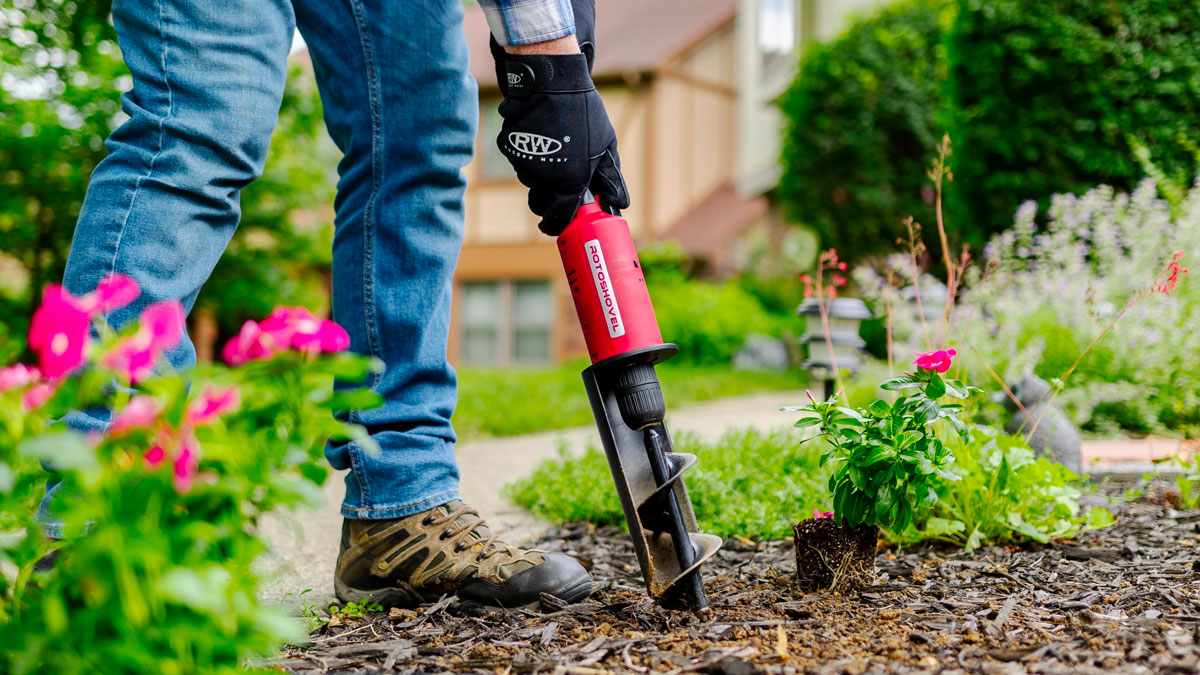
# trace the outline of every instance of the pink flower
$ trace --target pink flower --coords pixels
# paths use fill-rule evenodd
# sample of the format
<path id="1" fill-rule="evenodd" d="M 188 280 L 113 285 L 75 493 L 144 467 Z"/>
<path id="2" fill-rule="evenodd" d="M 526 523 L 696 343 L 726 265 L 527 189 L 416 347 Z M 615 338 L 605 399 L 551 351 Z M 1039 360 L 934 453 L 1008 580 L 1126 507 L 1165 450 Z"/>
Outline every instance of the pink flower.
<path id="1" fill-rule="evenodd" d="M 1181 265 L 1181 261 L 1184 255 L 1184 251 L 1179 251 L 1174 254 L 1171 260 L 1167 265 L 1166 273 L 1167 275 L 1164 280 L 1156 282 L 1153 290 L 1158 293 L 1169 295 L 1174 292 L 1178 283 L 1180 274 L 1188 274 L 1189 270 Z"/>
<path id="2" fill-rule="evenodd" d="M 109 428 L 109 436 L 116 436 L 134 429 L 148 428 L 155 422 L 161 410 L 159 403 L 150 395 L 137 395 L 132 398 L 127 405 L 114 419 Z"/>
<path id="3" fill-rule="evenodd" d="M 146 451 L 144 455 L 144 460 L 148 468 L 154 469 L 161 465 L 165 459 L 166 455 L 164 448 L 160 445 L 156 444 Z"/>
<path id="4" fill-rule="evenodd" d="M 55 389 L 54 384 L 46 382 L 41 382 L 33 386 L 23 393 L 22 400 L 22 407 L 24 411 L 28 412 L 42 407 L 46 402 L 54 393 Z"/>
<path id="5" fill-rule="evenodd" d="M 177 300 L 155 302 L 147 307 L 140 318 L 138 332 L 117 343 L 112 350 L 101 359 L 104 365 L 122 374 L 133 384 L 153 374 L 155 363 L 162 352 L 179 344 L 183 333 L 183 308 Z"/>
<path id="6" fill-rule="evenodd" d="M 258 323 L 252 320 L 247 320 L 243 325 L 238 335 L 228 341 L 222 350 L 222 359 L 232 366 L 240 366 L 252 360 L 267 359 L 287 348 L 287 343 L 279 344 L 270 333 L 264 332 Z"/>
<path id="7" fill-rule="evenodd" d="M 195 425 L 202 425 L 210 423 L 222 415 L 231 412 L 237 408 L 240 402 L 239 392 L 234 385 L 222 390 L 217 388 L 210 383 L 205 389 L 200 399 L 189 406 L 186 416 L 186 422 Z"/>
<path id="8" fill-rule="evenodd" d="M 912 363 L 922 369 L 931 370 L 941 373 L 945 373 L 952 366 L 952 359 L 957 353 L 955 349 L 948 349 L 919 354 Z"/>
<path id="9" fill-rule="evenodd" d="M 274 338 L 276 343 L 286 348 L 291 342 L 294 335 L 299 332 L 309 335 L 315 334 L 319 328 L 320 320 L 315 317 L 305 307 L 296 307 L 280 306 L 273 309 L 271 313 L 259 323 L 260 328 Z"/>
<path id="10" fill-rule="evenodd" d="M 179 344 L 182 338 L 184 327 L 184 311 L 181 303 L 176 300 L 167 300 L 154 303 L 146 307 L 140 319 L 140 330 L 148 333 L 154 347 L 160 350 L 167 350 L 173 348 Z"/>
<path id="11" fill-rule="evenodd" d="M 38 355 L 42 373 L 49 379 L 56 379 L 77 368 L 84 363 L 84 352 L 90 337 L 90 322 L 88 313 L 81 308 L 78 300 L 65 291 L 61 285 L 53 284 L 44 289 L 42 305 L 34 312 L 28 337 L 28 344 Z"/>
<path id="12" fill-rule="evenodd" d="M 343 351 L 349 347 L 349 337 L 346 331 L 338 324 L 329 320 L 321 320 L 314 331 L 308 332 L 307 327 L 298 330 L 292 338 L 293 347 L 303 352 L 311 354 L 318 352 L 332 353 Z"/>
<path id="13" fill-rule="evenodd" d="M 8 367 L 0 368 L 0 392 L 24 387 L 38 380 L 40 375 L 37 369 L 19 363 Z"/>
<path id="14" fill-rule="evenodd" d="M 813 519 L 821 519 L 832 518 L 834 515 L 832 511 L 821 511 L 818 509 L 813 509 Z"/>
<path id="15" fill-rule="evenodd" d="M 173 461 L 174 481 L 175 487 L 178 492 L 183 493 L 190 490 L 194 482 L 198 468 L 200 448 L 198 443 L 193 435 L 186 433 L 183 439 L 178 453 Z"/>
<path id="16" fill-rule="evenodd" d="M 96 312 L 107 313 L 125 306 L 137 298 L 140 293 L 140 287 L 132 278 L 120 273 L 113 273 L 104 277 L 99 283 L 95 291 L 84 296 L 80 301 L 82 309 L 90 315 Z"/>

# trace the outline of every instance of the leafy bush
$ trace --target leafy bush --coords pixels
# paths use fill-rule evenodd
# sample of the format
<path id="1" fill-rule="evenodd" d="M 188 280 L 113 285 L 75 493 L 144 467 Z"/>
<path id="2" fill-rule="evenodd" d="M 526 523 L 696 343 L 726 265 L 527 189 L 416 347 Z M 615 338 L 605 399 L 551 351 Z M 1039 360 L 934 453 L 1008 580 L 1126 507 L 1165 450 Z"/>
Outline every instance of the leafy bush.
<path id="1" fill-rule="evenodd" d="M 926 162 L 942 131 L 935 118 L 939 107 L 939 87 L 946 68 L 941 40 L 954 14 L 950 0 L 908 0 L 886 6 L 879 12 L 852 25 L 843 36 L 828 44 L 816 43 L 803 54 L 797 77 L 780 101 L 787 124 L 782 153 L 783 173 L 777 194 L 788 218 L 813 228 L 821 235 L 822 246 L 838 248 L 855 257 L 893 249 L 902 217 L 926 212 L 931 195 L 923 176 Z"/>
<path id="2" fill-rule="evenodd" d="M 1144 174 L 1128 138 L 1145 145 L 1153 161 L 1170 176 L 1196 177 L 1196 151 L 1184 139 L 1200 139 L 1200 15 L 1194 3 L 1159 0 L 1096 2 L 1089 0 L 960 0 L 957 15 L 947 39 L 949 61 L 948 92 L 958 157 L 951 223 L 972 223 L 983 232 L 1000 232 L 1008 226 L 1011 214 L 1026 199 L 1036 199 L 1044 206 L 1053 193 L 1081 192 L 1098 183 L 1131 190 Z"/>
<path id="3" fill-rule="evenodd" d="M 1036 224 L 1036 205 L 1030 202 L 1020 208 L 1014 228 L 992 240 L 987 253 L 992 268 L 985 283 L 975 269 L 960 311 L 973 378 L 987 378 L 986 364 L 1010 382 L 1031 371 L 1049 381 L 1060 377 L 1123 310 L 1125 314 L 1076 368 L 1069 387 L 1058 397 L 1077 424 L 1099 431 L 1117 430 L 1192 432 L 1200 428 L 1200 375 L 1193 366 L 1200 349 L 1200 287 L 1185 274 L 1172 294 L 1150 294 L 1126 309 L 1128 303 L 1154 285 L 1175 252 L 1200 253 L 1200 190 L 1191 190 L 1172 215 L 1172 205 L 1157 198 L 1154 185 L 1146 180 L 1130 195 L 1102 186 L 1079 196 L 1063 195 L 1053 198 L 1044 229 Z"/>
<path id="4" fill-rule="evenodd" d="M 348 340 L 340 328 L 297 309 L 280 309 L 260 325 L 251 321 L 225 352 L 231 361 L 248 363 L 234 370 L 206 365 L 185 378 L 151 372 L 181 336 L 183 315 L 178 303 L 156 303 L 147 308 L 140 323 L 118 336 L 99 317 L 137 296 L 136 283 L 116 276 L 107 278 L 96 293 L 77 299 L 52 286 L 33 320 L 29 343 L 40 355 L 39 369 L 17 365 L 0 369 L 0 673 L 167 673 L 240 672 L 247 656 L 271 653 L 284 640 L 304 637 L 299 622 L 257 600 L 259 578 L 251 566 L 265 548 L 255 529 L 259 517 L 272 508 L 313 503 L 328 472 L 322 456 L 326 439 L 356 440 L 370 451 L 370 441 L 361 428 L 334 420 L 333 411 L 372 406 L 379 398 L 367 390 L 331 391 L 331 379 L 361 380 L 375 365 L 360 356 L 322 353 L 344 349 Z M 63 538 L 48 541 L 31 520 L 28 505 L 44 475 L 37 462 L 49 462 L 63 481 L 63 496 L 55 505 L 55 515 L 64 521 Z M 96 407 L 114 411 L 107 435 L 84 436 L 52 421 Z M 35 571 L 35 563 L 50 551 L 60 552 L 55 567 L 47 572 Z M 93 328 L 101 334 L 98 342 L 88 337 Z"/>
<path id="5" fill-rule="evenodd" d="M 819 451 L 801 443 L 802 437 L 790 428 L 768 432 L 746 429 L 730 431 L 715 443 L 703 443 L 685 432 L 674 439 L 677 451 L 698 454 L 699 462 L 685 477 L 700 529 L 723 537 L 741 536 L 780 538 L 790 536 L 791 523 L 816 509 L 825 511 L 831 504 L 824 487 L 829 472 L 821 466 Z M 561 447 L 559 459 L 542 463 L 531 475 L 506 487 L 506 493 L 516 503 L 554 522 L 588 521 L 600 525 L 625 525 L 604 452 L 590 446 L 582 455 L 572 457 Z"/>
<path id="6" fill-rule="evenodd" d="M 729 365 L 734 354 L 744 345 L 747 336 L 753 332 L 777 337 L 794 328 L 797 319 L 789 315 L 774 315 L 767 312 L 759 300 L 735 282 L 715 283 L 696 280 L 683 280 L 665 284 L 649 280 L 656 314 L 664 340 L 677 344 L 680 348 L 679 358 L 687 363 L 699 365 Z"/>

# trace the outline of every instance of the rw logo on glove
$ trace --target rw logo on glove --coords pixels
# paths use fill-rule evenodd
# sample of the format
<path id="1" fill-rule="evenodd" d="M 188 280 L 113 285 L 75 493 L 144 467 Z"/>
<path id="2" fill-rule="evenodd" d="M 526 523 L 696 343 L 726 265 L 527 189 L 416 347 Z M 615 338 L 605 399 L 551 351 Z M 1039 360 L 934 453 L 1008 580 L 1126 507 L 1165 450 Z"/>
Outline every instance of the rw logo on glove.
<path id="1" fill-rule="evenodd" d="M 562 142 L 546 136 L 525 132 L 511 132 L 508 136 L 509 142 L 513 148 L 519 152 L 531 155 L 541 156 L 555 154 L 562 148 Z"/>

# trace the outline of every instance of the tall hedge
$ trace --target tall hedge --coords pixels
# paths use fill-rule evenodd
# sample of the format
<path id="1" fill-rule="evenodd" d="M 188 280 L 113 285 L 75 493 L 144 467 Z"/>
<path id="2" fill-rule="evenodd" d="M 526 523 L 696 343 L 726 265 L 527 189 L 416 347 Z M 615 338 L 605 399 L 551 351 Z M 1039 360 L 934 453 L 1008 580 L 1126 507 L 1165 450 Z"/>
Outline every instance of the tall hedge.
<path id="1" fill-rule="evenodd" d="M 783 173 L 777 195 L 788 219 L 816 229 L 824 246 L 838 246 L 846 258 L 893 249 L 902 230 L 900 220 L 910 214 L 922 219 L 930 210 L 925 168 L 943 131 L 936 121 L 940 83 L 945 73 L 945 55 L 941 43 L 954 13 L 952 0 L 905 0 L 882 8 L 879 12 L 852 25 L 842 36 L 832 42 L 815 44 L 803 53 L 798 76 L 779 102 L 787 122 L 782 151 Z"/>
<path id="2" fill-rule="evenodd" d="M 957 220 L 994 233 L 1010 226 L 1015 209 L 1025 200 L 1036 199 L 1045 203 L 1053 192 L 1082 192 L 1099 182 L 1130 190 L 1144 174 L 1130 145 L 1130 136 L 1146 146 L 1154 163 L 1173 177 L 1194 178 L 1196 166 L 1193 143 L 1200 140 L 1200 3 L 1190 0 L 962 0 L 947 41 L 950 66 L 946 91 L 953 125 L 955 184 L 949 194 Z"/>

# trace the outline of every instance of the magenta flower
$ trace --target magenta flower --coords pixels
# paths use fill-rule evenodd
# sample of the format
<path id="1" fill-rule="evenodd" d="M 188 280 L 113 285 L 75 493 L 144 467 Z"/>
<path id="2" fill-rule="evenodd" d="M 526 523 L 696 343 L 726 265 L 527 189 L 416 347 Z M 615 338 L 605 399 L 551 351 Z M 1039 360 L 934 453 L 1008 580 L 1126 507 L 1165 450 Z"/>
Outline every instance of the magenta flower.
<path id="1" fill-rule="evenodd" d="M 53 383 L 45 382 L 41 382 L 34 385 L 24 392 L 22 396 L 22 409 L 27 412 L 37 409 L 43 406 L 46 402 L 55 392 L 55 387 Z"/>
<path id="2" fill-rule="evenodd" d="M 832 511 L 821 511 L 818 509 L 813 509 L 813 519 L 821 519 L 832 518 L 834 515 Z"/>
<path id="3" fill-rule="evenodd" d="M 120 273 L 112 273 L 102 278 L 95 291 L 84 296 L 80 301 L 81 308 L 90 315 L 96 312 L 107 313 L 125 306 L 134 301 L 140 293 L 140 287 L 132 278 Z"/>
<path id="4" fill-rule="evenodd" d="M 31 367 L 18 363 L 8 367 L 0 368 L 0 392 L 21 388 L 35 382 L 40 378 L 40 374 L 36 368 Z"/>
<path id="5" fill-rule="evenodd" d="M 65 291 L 61 285 L 51 284 L 44 290 L 42 304 L 35 312 L 31 322 L 28 338 L 29 347 L 38 354 L 41 371 L 47 379 L 56 379 L 83 365 L 84 353 L 90 337 L 90 323 L 88 313 L 81 308 L 78 300 Z"/>
<path id="6" fill-rule="evenodd" d="M 118 342 L 111 351 L 101 359 L 104 365 L 122 374 L 133 384 L 153 374 L 155 363 L 163 352 L 178 345 L 182 337 L 184 321 L 182 305 L 174 300 L 155 302 L 147 307 L 140 318 L 138 332 Z"/>
<path id="7" fill-rule="evenodd" d="M 331 353 L 343 351 L 349 347 L 349 337 L 346 331 L 338 324 L 329 320 L 320 320 L 314 331 L 310 332 L 306 329 L 298 329 L 292 339 L 292 345 L 298 350 L 310 354 L 320 352 Z"/>
<path id="8" fill-rule="evenodd" d="M 152 426 L 161 411 L 159 404 L 151 395 L 135 395 L 126 406 L 113 420 L 109 428 L 109 436 L 116 436 L 134 429 L 143 429 Z"/>
<path id="9" fill-rule="evenodd" d="M 940 374 L 948 371 L 952 364 L 952 359 L 957 353 L 955 349 L 948 349 L 919 354 L 912 363 L 920 368 L 935 371 Z"/>
<path id="10" fill-rule="evenodd" d="M 190 490 L 195 480 L 199 462 L 200 447 L 194 436 L 190 433 L 185 433 L 179 451 L 173 460 L 174 482 L 177 492 L 184 493 Z"/>
<path id="11" fill-rule="evenodd" d="M 269 359 L 278 352 L 287 348 L 287 343 L 279 344 L 272 334 L 263 331 L 259 324 L 252 320 L 247 320 L 243 325 L 238 335 L 228 341 L 222 350 L 222 359 L 232 366 L 240 366 L 252 360 Z"/>
<path id="12" fill-rule="evenodd" d="M 237 408 L 240 402 L 239 392 L 235 386 L 231 386 L 225 389 L 218 389 L 210 383 L 205 389 L 200 399 L 189 406 L 186 416 L 186 422 L 195 425 L 202 425 L 209 424 L 220 416 L 231 412 Z"/>
<path id="13" fill-rule="evenodd" d="M 298 307 L 278 306 L 259 324 L 262 331 L 271 335 L 277 345 L 284 349 L 291 345 L 293 337 L 299 332 L 309 335 L 315 334 L 320 326 L 320 321 L 304 307 Z"/>
<path id="14" fill-rule="evenodd" d="M 154 469 L 161 465 L 165 459 L 166 453 L 162 445 L 156 444 L 146 451 L 144 455 L 144 460 L 148 468 Z"/>

